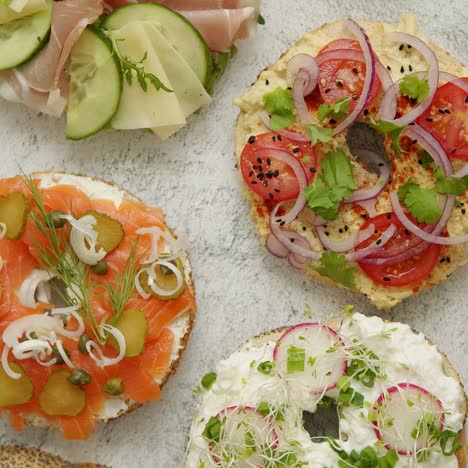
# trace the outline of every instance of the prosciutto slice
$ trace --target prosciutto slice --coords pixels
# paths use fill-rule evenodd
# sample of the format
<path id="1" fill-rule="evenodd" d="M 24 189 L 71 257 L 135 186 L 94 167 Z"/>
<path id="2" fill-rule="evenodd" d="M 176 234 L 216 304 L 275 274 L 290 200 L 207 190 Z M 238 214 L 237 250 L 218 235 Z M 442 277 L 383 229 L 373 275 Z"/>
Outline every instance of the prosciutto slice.
<path id="1" fill-rule="evenodd" d="M 177 11 L 188 19 L 200 32 L 206 41 L 211 51 L 226 51 L 237 39 L 246 39 L 252 36 L 256 30 L 259 8 L 259 0 L 150 0 L 156 3 L 161 4 Z M 139 3 L 138 0 L 106 0 L 106 7 L 110 9 L 134 3 Z"/>
<path id="2" fill-rule="evenodd" d="M 20 69 L 20 71 L 32 89 L 41 92 L 48 92 L 58 87 L 61 74 L 69 57 L 72 47 L 78 40 L 82 32 L 88 24 L 93 24 L 104 11 L 100 0 L 64 0 L 53 4 L 51 37 L 49 43 L 39 54 Z"/>

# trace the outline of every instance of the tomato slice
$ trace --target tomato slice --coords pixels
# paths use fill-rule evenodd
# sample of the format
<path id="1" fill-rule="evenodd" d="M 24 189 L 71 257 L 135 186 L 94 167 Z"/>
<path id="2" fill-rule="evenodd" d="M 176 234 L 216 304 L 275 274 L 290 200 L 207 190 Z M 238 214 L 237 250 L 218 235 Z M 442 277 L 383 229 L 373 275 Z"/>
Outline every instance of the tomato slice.
<path id="1" fill-rule="evenodd" d="M 366 74 L 366 67 L 364 62 L 347 60 L 333 59 L 335 60 L 328 60 L 321 64 L 319 74 L 318 84 L 321 96 L 325 103 L 329 105 L 333 104 L 336 100 L 349 97 L 351 98 L 350 107 L 351 112 L 355 107 L 357 101 L 361 95 L 365 80 Z M 362 50 L 358 42 L 350 39 L 338 39 L 331 42 L 321 50 L 319 54 L 333 50 L 342 49 L 349 49 Z M 381 92 L 382 86 L 380 79 L 376 76 L 371 92 L 369 103 L 375 100 Z"/>
<path id="2" fill-rule="evenodd" d="M 439 260 L 440 256 L 441 246 L 435 244 L 431 244 L 426 251 L 398 264 L 392 265 L 371 265 L 358 262 L 360 267 L 366 274 L 370 278 L 376 283 L 390 287 L 398 287 L 416 285 L 428 277 Z M 361 230 L 365 229 L 371 224 L 375 225 L 376 232 L 373 236 L 357 246 L 357 250 L 365 247 L 375 240 L 393 223 L 397 228 L 397 232 L 393 238 L 383 246 L 384 250 L 395 248 L 413 239 L 414 235 L 404 228 L 393 213 L 386 213 L 367 220 L 365 224 L 361 227 Z"/>
<path id="3" fill-rule="evenodd" d="M 416 121 L 420 125 L 432 134 L 440 143 L 450 157 L 468 161 L 468 94 L 455 84 L 447 83 L 437 89 L 431 105 Z M 462 80 L 468 84 L 468 77 Z"/>
<path id="4" fill-rule="evenodd" d="M 284 163 L 273 158 L 259 158 L 255 151 L 264 148 L 276 148 L 286 150 L 303 164 L 305 170 L 308 183 L 310 183 L 316 171 L 316 157 L 314 149 L 309 142 L 296 142 L 272 132 L 269 132 L 250 137 L 240 157 L 240 167 L 242 175 L 246 183 L 254 192 L 265 200 L 284 201 L 297 198 L 299 194 L 299 184 L 292 168 Z"/>

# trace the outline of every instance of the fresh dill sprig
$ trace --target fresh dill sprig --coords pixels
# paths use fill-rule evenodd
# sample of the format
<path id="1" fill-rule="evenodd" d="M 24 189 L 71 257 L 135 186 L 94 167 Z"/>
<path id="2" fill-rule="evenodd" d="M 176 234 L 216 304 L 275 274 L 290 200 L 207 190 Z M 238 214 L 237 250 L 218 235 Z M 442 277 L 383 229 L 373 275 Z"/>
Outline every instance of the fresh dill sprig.
<path id="1" fill-rule="evenodd" d="M 109 34 L 108 36 L 112 44 L 113 52 L 117 58 L 119 60 L 123 76 L 130 87 L 132 85 L 135 73 L 138 82 L 143 91 L 147 93 L 148 86 L 148 82 L 158 91 L 161 89 L 167 92 L 173 92 L 173 90 L 164 85 L 164 84 L 158 77 L 151 73 L 146 72 L 143 65 L 147 58 L 147 51 L 139 62 L 132 61 L 129 57 L 122 54 L 119 49 L 116 39 Z"/>
<path id="2" fill-rule="evenodd" d="M 108 296 L 103 298 L 108 302 L 114 314 L 109 323 L 115 324 L 118 320 L 125 307 L 126 303 L 135 295 L 135 291 L 134 282 L 139 263 L 144 254 L 145 253 L 137 255 L 138 238 L 133 245 L 125 264 L 123 271 L 115 274 L 113 281 L 113 285 L 107 283 L 103 286 Z"/>
<path id="3" fill-rule="evenodd" d="M 91 282 L 89 268 L 80 261 L 73 250 L 63 230 L 58 232 L 53 220 L 43 205 L 42 195 L 33 178 L 23 173 L 22 179 L 31 192 L 33 205 L 29 216 L 37 230 L 44 236 L 46 242 L 33 241 L 34 246 L 37 250 L 37 258 L 42 269 L 59 278 L 65 286 L 65 291 L 58 291 L 64 301 L 70 306 L 79 305 L 90 328 L 98 341 L 103 345 L 104 339 L 100 334 L 97 321 L 90 304 L 90 298 L 95 287 Z"/>

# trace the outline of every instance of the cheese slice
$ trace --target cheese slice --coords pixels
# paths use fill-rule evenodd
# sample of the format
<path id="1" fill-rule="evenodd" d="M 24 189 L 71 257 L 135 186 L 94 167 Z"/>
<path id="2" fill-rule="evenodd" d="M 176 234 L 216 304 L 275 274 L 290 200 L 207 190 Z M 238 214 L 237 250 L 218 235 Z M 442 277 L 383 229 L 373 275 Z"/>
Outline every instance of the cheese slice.
<path id="1" fill-rule="evenodd" d="M 47 9 L 47 0 L 13 0 L 7 7 L 2 0 L 0 0 L 0 24 L 4 24 L 11 21 L 27 16 L 31 15 L 40 11 Z"/>
<path id="2" fill-rule="evenodd" d="M 120 107 L 112 122 L 112 127 L 118 129 L 151 128 L 162 140 L 167 138 L 186 124 L 186 118 L 205 104 L 209 102 L 210 98 L 198 78 L 182 56 L 167 40 L 161 32 L 159 23 L 152 21 L 135 21 L 112 33 L 112 37 L 116 39 L 121 53 L 137 63 L 146 53 L 146 58 L 142 65 L 146 71 L 155 75 L 174 92 L 170 93 L 163 90 L 157 91 L 149 82 L 146 93 L 139 85 L 135 78 L 131 86 L 125 81 Z"/>

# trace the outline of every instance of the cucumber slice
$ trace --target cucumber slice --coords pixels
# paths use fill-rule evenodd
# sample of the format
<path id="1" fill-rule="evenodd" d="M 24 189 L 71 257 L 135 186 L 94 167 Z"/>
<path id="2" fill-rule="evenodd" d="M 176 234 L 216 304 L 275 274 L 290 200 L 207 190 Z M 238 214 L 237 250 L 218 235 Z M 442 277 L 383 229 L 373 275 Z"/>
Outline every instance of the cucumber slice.
<path id="1" fill-rule="evenodd" d="M 69 71 L 70 75 L 70 90 L 67 117 L 66 135 L 68 139 L 79 140 L 95 134 L 106 126 L 113 118 L 119 107 L 122 90 L 122 75 L 120 65 L 113 53 L 111 43 L 101 31 L 89 25 L 83 32 L 79 40 L 72 50 L 71 54 Z"/>
<path id="2" fill-rule="evenodd" d="M 10 21 L 4 24 L 0 25 L 0 71 L 14 68 L 19 66 L 31 59 L 48 43 L 51 29 L 51 20 L 53 0 L 47 0 L 48 8 L 34 14 Z"/>
<path id="3" fill-rule="evenodd" d="M 143 21 L 156 20 L 161 26 L 161 32 L 165 37 L 180 53 L 192 69 L 201 82 L 206 87 L 210 83 L 212 68 L 210 54 L 207 44 L 199 32 L 188 20 L 178 13 L 168 8 L 156 3 L 135 3 L 117 9 L 104 18 L 103 27 L 112 30 L 119 29 L 130 22 L 135 21 Z"/>

